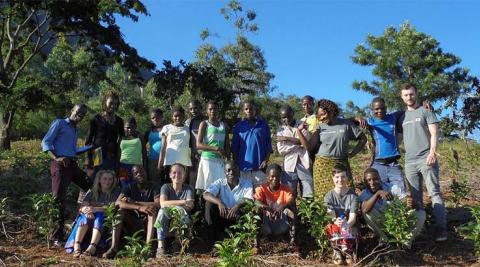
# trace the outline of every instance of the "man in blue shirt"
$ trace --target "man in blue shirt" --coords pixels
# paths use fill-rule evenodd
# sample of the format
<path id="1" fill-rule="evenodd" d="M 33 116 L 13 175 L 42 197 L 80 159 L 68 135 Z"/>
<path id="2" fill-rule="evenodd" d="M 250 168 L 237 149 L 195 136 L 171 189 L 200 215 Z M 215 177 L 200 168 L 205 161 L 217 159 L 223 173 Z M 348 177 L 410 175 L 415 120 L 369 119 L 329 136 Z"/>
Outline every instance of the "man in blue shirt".
<path id="1" fill-rule="evenodd" d="M 253 101 L 246 101 L 243 105 L 243 111 L 245 115 L 244 119 L 236 124 L 233 129 L 233 137 L 231 145 L 231 150 L 235 160 L 240 169 L 242 178 L 250 179 L 254 186 L 262 185 L 266 177 L 264 171 L 267 167 L 270 155 L 272 153 L 271 134 L 268 124 L 263 120 L 258 117 L 255 105 Z"/>
<path id="2" fill-rule="evenodd" d="M 60 204 L 59 211 L 58 227 L 52 236 L 55 245 L 60 245 L 60 242 L 63 238 L 63 234 L 65 215 L 64 213 L 67 190 L 71 180 L 86 192 L 91 186 L 91 181 L 87 178 L 85 173 L 78 167 L 76 160 L 77 148 L 76 150 L 78 128 L 77 130 L 77 124 L 83 119 L 87 112 L 87 107 L 83 104 L 76 104 L 71 111 L 71 115 L 67 118 L 54 120 L 47 133 L 42 140 L 42 150 L 48 153 L 52 159 L 50 167 L 52 186 L 52 193 L 56 200 Z"/>

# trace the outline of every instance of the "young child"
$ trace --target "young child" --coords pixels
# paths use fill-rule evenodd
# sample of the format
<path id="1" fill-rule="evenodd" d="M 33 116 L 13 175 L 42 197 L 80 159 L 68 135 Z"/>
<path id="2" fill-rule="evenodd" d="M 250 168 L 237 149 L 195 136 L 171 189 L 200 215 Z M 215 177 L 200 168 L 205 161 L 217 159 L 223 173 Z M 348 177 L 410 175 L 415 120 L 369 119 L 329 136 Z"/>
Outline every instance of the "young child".
<path id="1" fill-rule="evenodd" d="M 163 173 L 159 172 L 157 168 L 162 146 L 162 140 L 161 131 L 163 127 L 163 111 L 157 107 L 156 109 L 152 110 L 150 114 L 151 128 L 145 133 L 144 140 L 149 144 L 148 159 L 148 177 L 151 182 L 159 186 L 163 183 Z"/>
<path id="2" fill-rule="evenodd" d="M 168 167 L 176 163 L 179 163 L 188 167 L 192 166 L 191 159 L 191 150 L 189 145 L 190 137 L 190 131 L 188 127 L 183 124 L 185 116 L 185 112 L 183 108 L 179 107 L 175 107 L 172 111 L 172 123 L 164 126 L 161 131 L 162 139 L 162 148 L 158 163 L 158 169 L 161 170 L 165 167 Z"/>
<path id="3" fill-rule="evenodd" d="M 155 226 L 157 229 L 158 246 L 156 256 L 157 258 L 163 256 L 166 250 L 165 241 L 166 235 L 168 231 L 171 218 L 168 213 L 167 207 L 173 207 L 179 210 L 183 213 L 184 222 L 188 224 L 190 222 L 189 213 L 194 208 L 194 195 L 193 188 L 189 185 L 183 183 L 185 182 L 186 170 L 183 165 L 176 163 L 171 166 L 170 173 L 170 178 L 173 183 L 164 184 L 161 189 L 159 202 L 160 202 L 161 209 L 159 210 Z"/>
<path id="4" fill-rule="evenodd" d="M 74 225 L 71 233 L 65 245 L 66 253 L 73 253 L 73 257 L 79 257 L 80 255 L 91 256 L 95 255 L 100 242 L 103 236 L 103 226 L 105 218 L 105 210 L 108 205 L 115 202 L 120 194 L 120 190 L 117 186 L 117 180 L 114 171 L 108 170 L 100 170 L 96 175 L 92 189 L 88 191 L 81 206 L 79 216 Z M 84 242 L 86 234 L 89 229 L 92 229 L 90 243 Z M 104 243 L 107 238 L 103 238 Z"/>
<path id="5" fill-rule="evenodd" d="M 146 163 L 146 152 L 144 143 L 143 138 L 141 138 L 136 130 L 137 126 L 136 120 L 134 118 L 130 118 L 125 122 L 124 127 L 125 135 L 122 139 L 120 143 L 120 159 L 119 176 L 122 186 L 122 187 L 132 182 L 132 167 L 135 165 L 140 165 L 144 166 Z"/>
<path id="6" fill-rule="evenodd" d="M 333 177 L 334 189 L 327 192 L 324 198 L 324 202 L 329 212 L 333 218 L 332 224 L 328 225 L 326 230 L 332 246 L 334 249 L 333 260 L 334 264 L 339 265 L 346 261 L 347 265 L 353 262 L 354 250 L 356 239 L 356 235 L 357 231 L 355 226 L 356 222 L 356 213 L 358 206 L 357 196 L 353 190 L 349 188 L 346 168 L 342 165 L 336 165 L 332 173 Z"/>

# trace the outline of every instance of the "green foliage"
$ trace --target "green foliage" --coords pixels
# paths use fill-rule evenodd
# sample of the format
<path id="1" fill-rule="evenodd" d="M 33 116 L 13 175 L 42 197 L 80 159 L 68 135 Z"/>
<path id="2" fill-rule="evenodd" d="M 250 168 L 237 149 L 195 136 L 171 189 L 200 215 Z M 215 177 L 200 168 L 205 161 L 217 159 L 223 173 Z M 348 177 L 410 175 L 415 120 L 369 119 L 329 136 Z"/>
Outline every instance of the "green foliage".
<path id="1" fill-rule="evenodd" d="M 398 246 L 408 246 L 410 243 L 413 235 L 412 231 L 414 228 L 416 223 L 416 219 L 415 210 L 407 207 L 406 203 L 395 197 L 387 206 L 383 214 L 384 216 L 384 229 L 385 233 L 388 237 L 388 243 Z"/>
<path id="2" fill-rule="evenodd" d="M 0 219 L 3 215 L 4 216 L 9 212 L 8 209 L 8 205 L 7 200 L 8 202 L 8 197 L 3 197 L 5 198 L 0 198 Z"/>
<path id="3" fill-rule="evenodd" d="M 298 208 L 298 215 L 304 225 L 307 225 L 309 234 L 314 237 L 320 252 L 323 253 L 330 247 L 328 237 L 325 230 L 327 225 L 331 222 L 331 217 L 327 211 L 327 209 L 323 203 L 323 202 L 317 199 L 301 199 Z"/>
<path id="4" fill-rule="evenodd" d="M 458 228 L 458 232 L 466 239 L 473 241 L 475 253 L 479 256 L 480 256 L 480 206 L 479 206 L 470 207 L 470 209 L 473 217 L 473 221 L 471 221 L 465 224 Z"/>
<path id="5" fill-rule="evenodd" d="M 35 194 L 30 197 L 32 204 L 32 210 L 33 208 L 32 216 L 35 220 L 39 234 L 47 239 L 47 245 L 49 245 L 49 240 L 55 228 L 58 221 L 59 215 L 59 206 L 53 195 L 50 193 L 45 193 L 43 194 Z"/>
<path id="6" fill-rule="evenodd" d="M 119 214 L 115 204 L 113 203 L 112 203 L 108 205 L 105 210 L 105 216 L 104 227 L 108 229 L 113 229 L 113 227 L 121 222 L 121 215 Z"/>
<path id="7" fill-rule="evenodd" d="M 237 267 L 244 266 L 253 266 L 253 257 L 254 252 L 252 245 L 256 242 L 256 238 L 258 230 L 258 225 L 260 218 L 256 213 L 256 208 L 255 203 L 248 200 L 243 209 L 244 214 L 239 218 L 236 224 L 231 226 L 227 231 L 229 236 L 222 241 L 215 244 L 218 253 L 219 259 L 217 263 L 218 266 L 233 266 Z"/>
<path id="8" fill-rule="evenodd" d="M 116 259 L 116 265 L 126 267 L 126 266 L 133 267 L 142 266 L 148 258 L 151 252 L 151 244 L 145 244 L 142 234 L 143 230 L 136 231 L 132 236 L 125 236 L 125 238 L 128 242 L 121 251 L 118 252 L 117 257 L 122 257 L 125 259 Z"/>
<path id="9" fill-rule="evenodd" d="M 452 185 L 451 183 L 450 188 L 451 195 L 450 197 L 456 208 L 459 205 L 461 200 L 466 199 L 468 195 L 471 191 L 472 190 L 470 186 L 468 184 L 468 178 L 464 177 L 458 181 L 455 179 L 452 180 Z"/>

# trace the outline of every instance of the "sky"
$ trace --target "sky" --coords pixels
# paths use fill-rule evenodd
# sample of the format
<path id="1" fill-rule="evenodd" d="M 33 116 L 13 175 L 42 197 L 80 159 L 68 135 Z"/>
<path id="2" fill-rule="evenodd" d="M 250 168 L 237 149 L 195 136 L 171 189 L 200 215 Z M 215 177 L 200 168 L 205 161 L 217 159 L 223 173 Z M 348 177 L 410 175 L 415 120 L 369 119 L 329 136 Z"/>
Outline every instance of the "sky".
<path id="1" fill-rule="evenodd" d="M 474 75 L 480 75 L 480 1 L 473 0 L 399 1 L 372 1 L 256 0 L 254 1 L 240 1 L 244 10 L 254 9 L 257 15 L 256 21 L 259 27 L 258 33 L 249 37 L 252 42 L 261 47 L 268 65 L 267 70 L 275 75 L 270 85 L 277 87 L 272 94 L 296 95 L 300 97 L 307 94 L 320 98 L 327 98 L 342 104 L 351 99 L 357 106 L 367 106 L 373 96 L 353 89 L 351 85 L 354 80 L 372 80 L 371 68 L 353 64 L 351 59 L 356 45 L 365 41 L 368 34 L 381 35 L 386 27 L 391 26 L 397 27 L 407 20 L 419 31 L 429 34 L 439 42 L 443 51 L 455 54 L 463 60 L 460 66 L 469 68 Z M 161 69 L 163 60 L 170 60 L 175 63 L 182 59 L 188 62 L 194 60 L 196 50 L 202 43 L 200 32 L 206 28 L 220 36 L 210 40 L 217 46 L 234 40 L 235 36 L 233 29 L 224 19 L 219 10 L 229 2 L 225 0 L 142 0 L 151 16 L 141 16 L 137 23 L 120 17 L 117 21 L 127 42 L 138 50 L 140 55 L 151 60 Z"/>

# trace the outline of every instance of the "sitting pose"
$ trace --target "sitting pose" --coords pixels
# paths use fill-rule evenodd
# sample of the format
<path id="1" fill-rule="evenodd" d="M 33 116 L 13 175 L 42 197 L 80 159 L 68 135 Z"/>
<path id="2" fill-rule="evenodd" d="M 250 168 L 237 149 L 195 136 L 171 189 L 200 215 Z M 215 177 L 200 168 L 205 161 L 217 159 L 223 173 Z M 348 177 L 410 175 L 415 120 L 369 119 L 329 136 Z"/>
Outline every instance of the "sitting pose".
<path id="1" fill-rule="evenodd" d="M 119 208 L 120 222 L 113 227 L 112 242 L 110 249 L 102 255 L 104 256 L 102 257 L 111 259 L 115 256 L 118 249 L 122 231 L 124 231 L 126 235 L 131 235 L 141 230 L 146 231 L 146 241 L 147 243 L 151 242 L 154 231 L 153 225 L 157 210 L 159 207 L 159 190 L 147 181 L 146 170 L 140 165 L 135 165 L 132 169 L 132 173 L 134 182 L 129 184 L 122 188 L 122 192 L 116 202 L 116 204 Z"/>
<path id="2" fill-rule="evenodd" d="M 379 239 L 380 243 L 386 244 L 388 240 L 383 230 L 384 218 L 382 214 L 389 200 L 393 199 L 392 193 L 383 189 L 383 185 L 378 171 L 373 168 L 367 168 L 364 173 L 364 182 L 367 188 L 363 190 L 359 197 L 359 201 L 361 202 L 361 208 L 363 216 L 367 224 L 374 232 Z M 422 229 L 426 216 L 424 209 L 418 209 L 416 212 L 417 221 L 414 229 L 411 229 L 412 233 L 412 237 L 406 247 L 410 247 L 414 239 L 418 236 Z M 406 201 L 408 208 L 414 208 L 413 200 L 410 195 L 407 194 Z"/>
<path id="3" fill-rule="evenodd" d="M 120 193 L 120 190 L 117 186 L 117 180 L 114 171 L 106 170 L 100 170 L 96 175 L 92 189 L 87 192 L 80 209 L 80 213 L 74 225 L 71 233 L 65 245 L 67 253 L 73 253 L 74 257 L 79 257 L 87 245 L 88 247 L 82 254 L 86 256 L 92 256 L 96 253 L 97 247 L 102 237 L 102 233 L 105 216 L 105 209 L 110 203 L 114 203 L 117 199 Z M 86 234 L 89 229 L 92 229 L 90 243 L 83 242 Z"/>
<path id="4" fill-rule="evenodd" d="M 338 265 L 343 263 L 344 259 L 348 265 L 353 262 L 354 248 L 356 241 L 357 230 L 355 226 L 357 217 L 356 214 L 358 203 L 357 197 L 354 191 L 348 187 L 347 169 L 342 165 L 336 165 L 332 173 L 333 177 L 334 189 L 328 191 L 323 199 L 328 211 L 332 217 L 332 224 L 328 224 L 326 231 L 331 244 L 334 250 L 333 257 L 333 262 Z"/>
<path id="5" fill-rule="evenodd" d="M 277 164 L 270 164 L 267 169 L 267 182 L 256 188 L 255 198 L 260 208 L 262 219 L 261 233 L 267 236 L 272 235 L 277 236 L 285 233 L 288 231 L 290 235 L 290 244 L 293 249 L 296 249 L 295 238 L 296 227 L 295 222 L 296 218 L 293 210 L 295 202 L 292 192 L 289 186 L 281 183 L 281 176 L 282 168 Z"/>
<path id="6" fill-rule="evenodd" d="M 184 184 L 186 175 L 186 169 L 182 164 L 177 163 L 172 165 L 170 172 L 170 178 L 173 183 L 164 184 L 161 189 L 160 197 L 159 201 L 161 208 L 158 214 L 156 222 L 158 245 L 156 257 L 162 257 L 165 253 L 165 241 L 169 228 L 171 218 L 168 212 L 168 208 L 174 208 L 180 210 L 183 214 L 184 223 L 188 224 L 190 222 L 189 213 L 194 208 L 194 192 L 192 187 L 188 184 Z"/>
<path id="7" fill-rule="evenodd" d="M 235 224 L 240 215 L 241 209 L 245 204 L 247 200 L 253 200 L 253 185 L 250 180 L 239 178 L 240 172 L 238 167 L 234 161 L 227 161 L 224 168 L 225 178 L 218 179 L 209 186 L 207 190 L 203 193 L 203 197 L 207 203 L 212 203 L 210 214 L 211 216 L 209 236 L 212 237 L 211 243 L 212 245 L 214 241 L 221 240 L 225 230 L 228 227 Z"/>

